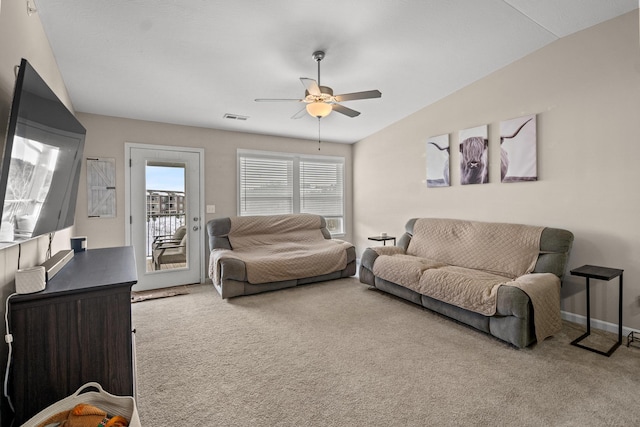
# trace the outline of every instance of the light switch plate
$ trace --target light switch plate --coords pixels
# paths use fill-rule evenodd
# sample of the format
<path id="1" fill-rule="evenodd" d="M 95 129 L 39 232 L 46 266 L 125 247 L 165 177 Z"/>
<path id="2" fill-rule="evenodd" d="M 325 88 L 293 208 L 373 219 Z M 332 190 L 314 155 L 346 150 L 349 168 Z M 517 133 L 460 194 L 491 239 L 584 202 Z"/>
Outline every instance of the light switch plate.
<path id="1" fill-rule="evenodd" d="M 215 213 L 215 205 L 207 205 L 206 208 L 206 212 L 207 214 L 211 214 Z"/>

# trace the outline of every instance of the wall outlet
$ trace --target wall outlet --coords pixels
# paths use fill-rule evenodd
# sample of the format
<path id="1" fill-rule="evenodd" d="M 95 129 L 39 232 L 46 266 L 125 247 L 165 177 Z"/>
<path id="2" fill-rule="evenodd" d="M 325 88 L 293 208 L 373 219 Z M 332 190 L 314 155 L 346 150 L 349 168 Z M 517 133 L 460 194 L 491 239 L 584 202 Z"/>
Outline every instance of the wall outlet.
<path id="1" fill-rule="evenodd" d="M 216 212 L 215 209 L 215 205 L 207 205 L 206 208 L 206 213 L 208 214 L 212 214 Z"/>

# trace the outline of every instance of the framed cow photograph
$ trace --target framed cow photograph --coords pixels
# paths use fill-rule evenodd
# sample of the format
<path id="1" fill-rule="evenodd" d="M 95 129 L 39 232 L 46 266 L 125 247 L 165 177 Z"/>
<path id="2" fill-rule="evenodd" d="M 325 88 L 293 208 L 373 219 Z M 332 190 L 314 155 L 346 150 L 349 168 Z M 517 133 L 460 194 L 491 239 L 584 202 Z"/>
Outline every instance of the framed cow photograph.
<path id="1" fill-rule="evenodd" d="M 500 122 L 500 129 L 501 165 L 501 182 L 505 183 L 529 181 L 537 181 L 537 132 L 536 115 L 530 115 Z"/>
<path id="2" fill-rule="evenodd" d="M 488 125 L 484 125 L 467 129 L 459 131 L 460 169 L 460 181 L 462 185 L 479 184 L 483 184 L 488 183 Z"/>
<path id="3" fill-rule="evenodd" d="M 426 149 L 426 163 L 427 187 L 441 187 L 450 186 L 450 158 L 449 135 L 445 134 L 428 138 Z"/>

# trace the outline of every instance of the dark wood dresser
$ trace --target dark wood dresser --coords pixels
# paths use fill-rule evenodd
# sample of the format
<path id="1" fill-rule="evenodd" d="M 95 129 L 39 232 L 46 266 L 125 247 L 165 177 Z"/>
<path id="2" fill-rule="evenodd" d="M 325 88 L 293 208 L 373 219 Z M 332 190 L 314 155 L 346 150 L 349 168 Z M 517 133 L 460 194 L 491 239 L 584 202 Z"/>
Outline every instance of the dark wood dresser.
<path id="1" fill-rule="evenodd" d="M 16 412 L 15 426 L 21 424 L 49 405 L 72 394 L 82 385 L 90 381 L 99 382 L 108 393 L 134 396 L 135 375 L 131 315 L 131 288 L 137 281 L 137 275 L 133 247 L 113 247 L 80 252 L 47 283 L 46 289 L 38 293 L 18 295 L 10 299 L 10 324 L 14 347 L 11 373 L 12 399 Z"/>

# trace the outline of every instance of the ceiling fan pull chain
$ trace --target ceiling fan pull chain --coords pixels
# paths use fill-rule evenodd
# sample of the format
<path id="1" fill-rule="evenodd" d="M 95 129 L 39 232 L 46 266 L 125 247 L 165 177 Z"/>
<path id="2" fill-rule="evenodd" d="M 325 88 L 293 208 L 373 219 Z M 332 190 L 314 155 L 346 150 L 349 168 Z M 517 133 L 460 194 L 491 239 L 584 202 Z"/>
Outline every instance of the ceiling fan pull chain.
<path id="1" fill-rule="evenodd" d="M 320 131 L 320 117 L 318 117 L 318 151 L 320 151 L 321 138 Z"/>

